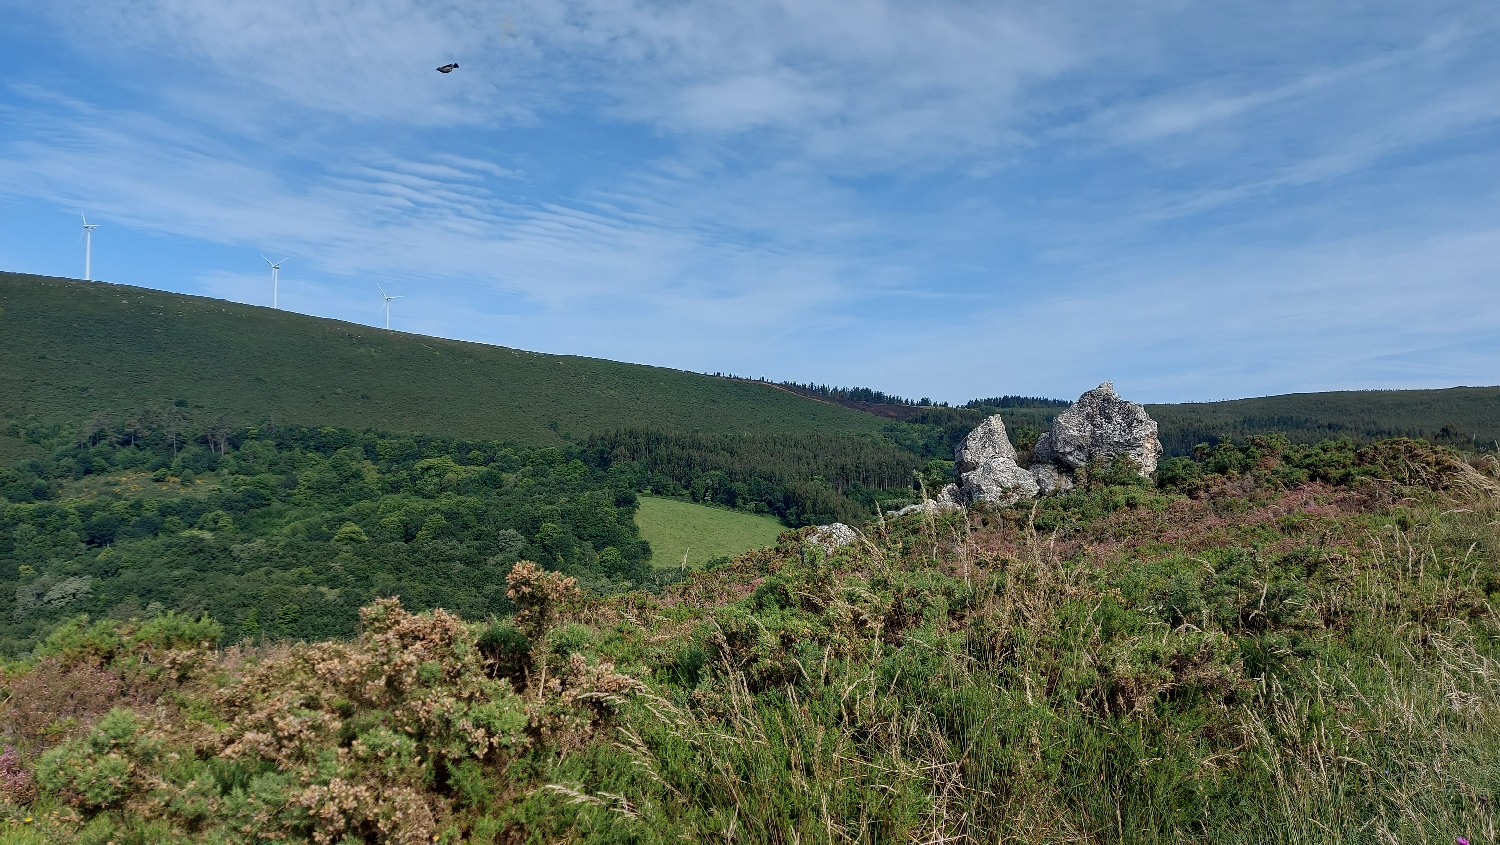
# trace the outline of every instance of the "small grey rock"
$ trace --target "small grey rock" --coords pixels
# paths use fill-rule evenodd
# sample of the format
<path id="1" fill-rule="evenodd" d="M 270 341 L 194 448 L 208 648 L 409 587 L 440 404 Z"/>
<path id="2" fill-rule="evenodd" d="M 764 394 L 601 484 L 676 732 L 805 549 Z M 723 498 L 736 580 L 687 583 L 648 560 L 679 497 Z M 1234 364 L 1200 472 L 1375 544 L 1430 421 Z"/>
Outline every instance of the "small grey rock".
<path id="1" fill-rule="evenodd" d="M 950 483 L 943 488 L 936 498 L 906 506 L 898 510 L 887 512 L 887 515 L 898 517 L 913 513 L 936 513 L 963 508 L 961 494 L 957 485 Z"/>
<path id="2" fill-rule="evenodd" d="M 933 501 L 939 510 L 948 510 L 959 509 L 964 506 L 962 494 L 957 484 L 951 483 L 945 485 Z"/>
<path id="3" fill-rule="evenodd" d="M 817 544 L 830 553 L 837 548 L 853 542 L 859 538 L 858 531 L 845 524 L 836 522 L 829 525 L 819 526 L 807 536 L 807 542 Z"/>
<path id="4" fill-rule="evenodd" d="M 915 503 L 896 510 L 887 512 L 887 515 L 893 517 L 900 517 L 915 513 L 920 513 L 937 512 L 938 508 L 934 500 L 929 499 L 919 503 Z"/>

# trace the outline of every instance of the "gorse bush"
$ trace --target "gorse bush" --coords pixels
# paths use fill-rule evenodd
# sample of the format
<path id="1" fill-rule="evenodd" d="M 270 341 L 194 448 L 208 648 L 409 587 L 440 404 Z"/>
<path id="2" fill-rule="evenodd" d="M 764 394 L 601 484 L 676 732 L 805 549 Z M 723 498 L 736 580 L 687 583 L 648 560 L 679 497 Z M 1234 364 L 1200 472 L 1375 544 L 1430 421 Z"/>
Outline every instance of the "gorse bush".
<path id="1" fill-rule="evenodd" d="M 55 841 L 252 842 L 1110 841 L 1114 842 L 1495 841 L 1500 779 L 1500 500 L 1495 467 L 1412 441 L 1306 451 L 1270 442 L 1209 451 L 1170 488 L 1144 487 L 1128 467 L 1093 467 L 1077 491 L 1027 507 L 908 517 L 867 525 L 858 541 L 830 552 L 796 534 L 653 594 L 586 597 L 569 576 L 520 561 L 507 572 L 513 619 L 472 624 L 440 610 L 414 614 L 392 599 L 367 605 L 355 640 L 215 652 L 193 644 L 208 623 L 96 623 L 59 630 L 37 661 L 6 671 L 7 726 L 22 684 L 68 684 L 58 666 L 87 666 L 114 679 L 121 693 L 26 734 L 19 770 L 36 783 L 28 811 Z"/>
<path id="2" fill-rule="evenodd" d="M 514 800 L 529 771 L 544 771 L 560 752 L 585 746 L 638 684 L 606 663 L 538 650 L 516 684 L 497 672 L 503 665 L 488 658 L 476 628 L 443 611 L 409 614 L 396 600 L 381 600 L 362 610 L 362 633 L 353 641 L 291 646 L 251 655 L 231 654 L 220 664 L 200 660 L 144 713 L 115 707 L 35 759 L 35 784 L 62 825 L 124 837 L 195 838 L 195 831 L 216 841 L 245 842 L 292 839 L 322 843 L 361 841 L 429 843 L 477 824 L 496 824 L 486 813 Z M 523 561 L 512 572 L 511 585 L 538 640 L 577 594 L 571 580 Z M 120 671 L 127 662 L 118 653 L 110 667 Z M 120 640 L 143 641 L 123 631 Z"/>

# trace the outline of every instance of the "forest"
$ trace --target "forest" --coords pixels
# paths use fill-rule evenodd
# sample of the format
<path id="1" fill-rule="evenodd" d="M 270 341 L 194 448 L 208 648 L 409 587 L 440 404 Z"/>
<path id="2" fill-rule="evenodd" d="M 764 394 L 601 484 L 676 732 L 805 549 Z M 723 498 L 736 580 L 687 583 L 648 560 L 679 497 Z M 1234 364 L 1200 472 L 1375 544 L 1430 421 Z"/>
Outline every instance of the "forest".
<path id="1" fill-rule="evenodd" d="M 76 432 L 34 421 L 11 421 L 5 432 L 46 453 L 0 471 L 0 654 L 22 654 L 61 620 L 81 613 L 114 618 L 149 617 L 166 611 L 221 620 L 232 638 L 305 639 L 352 635 L 359 607 L 379 596 L 399 595 L 411 609 L 442 607 L 471 619 L 511 612 L 503 577 L 514 562 L 526 558 L 575 577 L 594 595 L 660 585 L 673 575 L 651 570 L 651 551 L 633 521 L 637 494 L 646 492 L 779 517 L 788 527 L 869 518 L 876 507 L 908 504 L 920 459 L 880 438 L 836 435 L 710 437 L 626 431 L 559 448 L 300 427 L 234 427 L 224 419 L 201 427 L 190 426 L 175 405 L 110 420 L 97 418 Z"/>

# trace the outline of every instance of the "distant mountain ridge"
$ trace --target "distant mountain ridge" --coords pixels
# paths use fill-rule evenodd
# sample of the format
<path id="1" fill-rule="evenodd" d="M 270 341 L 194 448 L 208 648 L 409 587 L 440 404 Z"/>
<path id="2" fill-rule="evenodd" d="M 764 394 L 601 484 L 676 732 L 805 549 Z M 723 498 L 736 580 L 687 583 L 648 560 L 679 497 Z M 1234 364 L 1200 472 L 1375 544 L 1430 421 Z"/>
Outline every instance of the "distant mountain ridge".
<path id="1" fill-rule="evenodd" d="M 1390 437 L 1420 438 L 1436 444 L 1492 451 L 1500 444 L 1500 387 L 1457 387 L 1442 389 L 1412 390 L 1378 390 L 1299 393 L 1216 402 L 1145 406 L 1160 425 L 1162 442 L 1170 454 L 1186 454 L 1198 443 L 1228 439 L 1241 440 L 1250 435 L 1274 431 L 1284 432 L 1293 442 L 1310 443 L 1345 437 L 1364 443 Z"/>

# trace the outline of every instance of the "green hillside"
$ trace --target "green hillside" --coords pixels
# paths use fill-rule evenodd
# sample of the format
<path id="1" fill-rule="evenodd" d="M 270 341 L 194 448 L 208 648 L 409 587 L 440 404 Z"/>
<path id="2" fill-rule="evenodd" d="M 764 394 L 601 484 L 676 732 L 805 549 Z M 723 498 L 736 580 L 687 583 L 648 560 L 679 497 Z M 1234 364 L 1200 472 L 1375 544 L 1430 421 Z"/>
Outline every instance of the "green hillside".
<path id="1" fill-rule="evenodd" d="M 1412 437 L 1462 448 L 1494 450 L 1500 438 L 1500 387 L 1457 387 L 1432 390 L 1381 390 L 1291 394 L 1231 401 L 1147 406 L 1149 413 L 1159 422 L 1163 444 L 1171 454 L 1185 454 L 1198 443 L 1228 439 L 1243 440 L 1246 436 L 1274 431 L 1284 432 L 1293 442 L 1312 443 L 1329 438 L 1347 437 L 1363 443 L 1390 437 Z"/>
<path id="2" fill-rule="evenodd" d="M 72 619 L 0 671 L 0 843 L 468 845 L 1079 843 L 1094 845 L 1305 845 L 1309 843 L 1496 843 L 1500 749 L 1500 465 L 1407 440 L 1301 447 L 1270 439 L 1173 462 L 1171 478 L 1100 472 L 1039 505 L 902 517 L 864 526 L 864 540 L 827 552 L 799 532 L 653 593 L 587 596 L 569 575 L 514 557 L 548 551 L 550 540 L 461 563 L 428 523 L 404 554 L 373 550 L 399 542 L 382 519 L 362 534 L 355 505 L 330 565 L 256 572 L 303 542 L 231 540 L 242 519 L 219 510 L 170 542 L 197 545 L 252 579 L 342 578 L 347 585 L 269 595 L 253 617 L 179 612 Z M 497 505 L 542 484 L 565 496 L 586 474 L 540 463 L 498 472 L 494 461 L 455 485 L 453 505 L 486 488 Z M 478 608 L 415 613 L 410 596 L 374 598 L 353 584 L 384 559 L 391 579 L 423 574 Z M 299 482 L 303 495 L 341 496 L 329 475 L 402 477 L 407 465 L 340 450 Z M 15 591 L 23 615 L 110 589 L 76 576 L 43 589 L 36 573 Z M 203 582 L 176 571 L 171 553 L 120 561 L 100 551 L 96 563 L 135 583 L 153 561 L 165 588 L 204 590 Z M 282 636 L 308 637 L 315 604 L 365 602 L 338 640 L 274 644 Z M 226 461 L 245 471 L 306 462 L 307 450 L 252 440 Z M 451 457 L 412 463 L 407 506 L 467 470 Z M 634 504 L 583 494 L 584 527 Z M 18 529 L 34 547 L 53 518 L 28 505 L 33 518 Z M 505 467 L 524 456 L 493 455 Z"/>
<path id="3" fill-rule="evenodd" d="M 189 416 L 214 417 L 223 413 L 240 425 L 267 422 L 506 440 L 542 447 L 625 427 L 723 433 L 874 433 L 884 420 L 764 385 L 667 369 L 571 356 L 550 355 L 408 334 L 225 301 L 101 283 L 0 272 L 0 412 L 14 419 L 32 415 L 50 421 L 80 424 L 92 416 L 177 405 Z"/>

